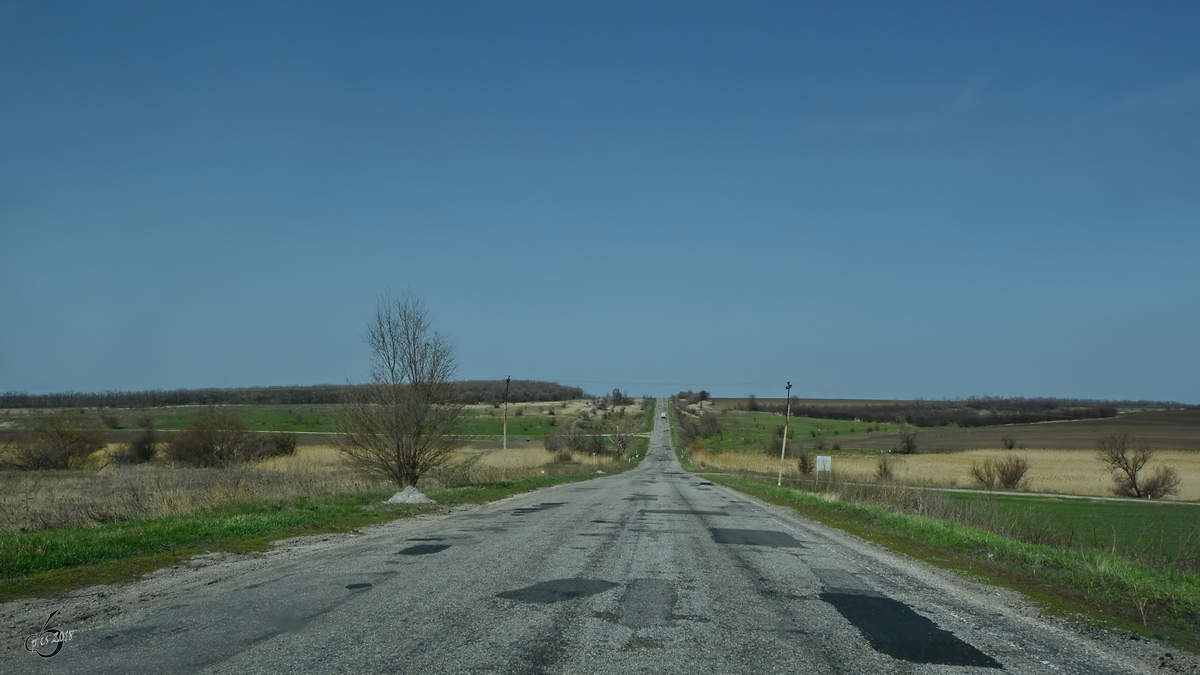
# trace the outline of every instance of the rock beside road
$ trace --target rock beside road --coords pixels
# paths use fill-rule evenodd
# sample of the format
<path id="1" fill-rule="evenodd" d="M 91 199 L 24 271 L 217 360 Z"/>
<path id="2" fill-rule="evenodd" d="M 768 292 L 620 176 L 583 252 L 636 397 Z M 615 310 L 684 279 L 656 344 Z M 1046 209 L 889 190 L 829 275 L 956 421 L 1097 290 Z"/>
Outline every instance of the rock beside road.
<path id="1" fill-rule="evenodd" d="M 414 487 L 410 485 L 406 487 L 402 491 L 398 492 L 386 501 L 387 504 L 431 504 L 437 502 L 426 496 Z"/>

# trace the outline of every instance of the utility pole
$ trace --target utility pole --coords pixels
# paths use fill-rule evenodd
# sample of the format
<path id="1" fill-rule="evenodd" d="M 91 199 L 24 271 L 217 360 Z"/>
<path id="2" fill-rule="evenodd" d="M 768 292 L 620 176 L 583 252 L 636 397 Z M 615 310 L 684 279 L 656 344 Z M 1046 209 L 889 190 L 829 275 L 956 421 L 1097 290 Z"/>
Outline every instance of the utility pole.
<path id="1" fill-rule="evenodd" d="M 504 399 L 503 422 L 503 474 L 506 478 L 507 470 L 507 413 L 509 389 L 511 375 L 506 378 L 506 385 Z"/>
<path id="2" fill-rule="evenodd" d="M 790 390 L 793 386 L 788 381 L 785 388 L 787 402 L 785 416 L 785 422 L 782 442 L 779 474 L 777 480 L 777 486 L 781 486 L 782 482 L 782 474 L 786 449 L 786 445 L 788 437 L 788 432 L 790 413 Z"/>

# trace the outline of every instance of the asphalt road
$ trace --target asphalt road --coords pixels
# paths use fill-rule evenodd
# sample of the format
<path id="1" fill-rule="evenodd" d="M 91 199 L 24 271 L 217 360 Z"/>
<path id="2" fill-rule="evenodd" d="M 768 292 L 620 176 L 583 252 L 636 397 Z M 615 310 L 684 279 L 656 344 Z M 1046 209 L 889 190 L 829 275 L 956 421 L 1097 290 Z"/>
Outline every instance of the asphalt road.
<path id="1" fill-rule="evenodd" d="M 399 521 L 345 536 L 294 543 L 251 561 L 218 560 L 122 587 L 109 615 L 61 617 L 61 629 L 80 628 L 54 658 L 41 659 L 14 648 L 0 655 L 1 672 L 108 673 L 509 672 L 598 673 L 865 673 L 1006 672 L 1124 673 L 1150 670 L 1146 661 L 1043 619 L 1009 593 L 970 583 L 683 472 L 671 451 L 667 423 L 659 420 L 644 465 L 624 474 L 553 488 L 454 513 Z"/>

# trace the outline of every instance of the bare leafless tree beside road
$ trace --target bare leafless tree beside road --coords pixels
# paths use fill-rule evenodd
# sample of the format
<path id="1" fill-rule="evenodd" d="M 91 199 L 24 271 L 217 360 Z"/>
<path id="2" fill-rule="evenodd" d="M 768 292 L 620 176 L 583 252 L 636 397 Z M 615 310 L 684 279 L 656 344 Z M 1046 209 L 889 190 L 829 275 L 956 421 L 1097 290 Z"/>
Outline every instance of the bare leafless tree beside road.
<path id="1" fill-rule="evenodd" d="M 424 474 L 445 464 L 456 450 L 466 443 L 461 433 L 465 409 L 457 400 L 451 383 L 456 371 L 452 346 L 446 338 L 432 330 L 426 307 L 412 294 L 396 297 L 389 293 L 379 297 L 374 315 L 368 323 L 365 340 L 372 351 L 370 381 L 364 386 L 350 388 L 343 405 L 344 419 L 338 449 L 356 466 L 364 471 L 390 480 L 400 487 L 415 485 Z"/>

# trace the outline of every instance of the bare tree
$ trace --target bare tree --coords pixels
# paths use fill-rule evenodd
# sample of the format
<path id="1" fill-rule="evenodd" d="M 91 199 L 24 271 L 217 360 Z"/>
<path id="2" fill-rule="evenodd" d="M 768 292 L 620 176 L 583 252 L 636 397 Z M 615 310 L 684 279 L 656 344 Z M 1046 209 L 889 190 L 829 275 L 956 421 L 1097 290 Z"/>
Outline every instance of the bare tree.
<path id="1" fill-rule="evenodd" d="M 1161 498 L 1178 493 L 1181 480 L 1171 467 L 1160 467 L 1150 478 L 1144 478 L 1142 472 L 1146 465 L 1153 458 L 1154 453 L 1147 445 L 1140 443 L 1133 447 L 1126 433 L 1114 432 L 1102 438 L 1098 443 L 1097 460 L 1105 464 L 1112 474 L 1115 485 L 1113 491 L 1114 495 L 1138 498 Z"/>
<path id="2" fill-rule="evenodd" d="M 452 379 L 456 371 L 452 346 L 445 337 L 432 331 L 426 307 L 411 293 L 400 298 L 385 294 L 378 299 L 375 313 L 368 324 L 365 339 L 371 350 L 371 381 L 364 386 L 351 388 L 343 405 L 344 419 L 339 449 L 355 465 L 368 472 L 390 480 L 400 487 L 415 485 L 426 472 L 444 465 L 455 451 L 466 443 L 461 431 L 465 411 L 452 389 Z"/>
<path id="3" fill-rule="evenodd" d="M 630 416 L 617 418 L 608 424 L 606 430 L 608 438 L 613 447 L 614 453 L 621 457 L 628 454 L 642 429 L 642 419 Z"/>

